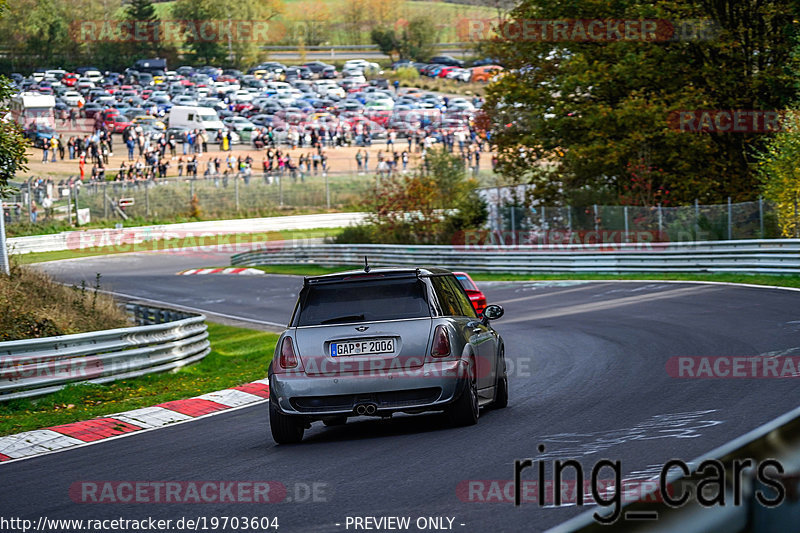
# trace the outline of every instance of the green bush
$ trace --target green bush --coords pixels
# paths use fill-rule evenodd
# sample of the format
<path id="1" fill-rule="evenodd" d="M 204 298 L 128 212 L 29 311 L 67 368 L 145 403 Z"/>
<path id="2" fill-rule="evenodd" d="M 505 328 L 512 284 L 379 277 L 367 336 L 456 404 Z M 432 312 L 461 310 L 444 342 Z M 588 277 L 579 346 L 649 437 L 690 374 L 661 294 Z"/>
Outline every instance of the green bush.
<path id="1" fill-rule="evenodd" d="M 371 244 L 375 242 L 376 229 L 374 225 L 368 224 L 356 225 L 346 227 L 342 232 L 333 239 L 333 242 L 337 244 Z"/>
<path id="2" fill-rule="evenodd" d="M 401 67 L 396 70 L 392 76 L 392 78 L 397 80 L 401 82 L 407 82 L 409 83 L 414 82 L 420 79 L 420 75 L 416 68 L 412 67 Z"/>

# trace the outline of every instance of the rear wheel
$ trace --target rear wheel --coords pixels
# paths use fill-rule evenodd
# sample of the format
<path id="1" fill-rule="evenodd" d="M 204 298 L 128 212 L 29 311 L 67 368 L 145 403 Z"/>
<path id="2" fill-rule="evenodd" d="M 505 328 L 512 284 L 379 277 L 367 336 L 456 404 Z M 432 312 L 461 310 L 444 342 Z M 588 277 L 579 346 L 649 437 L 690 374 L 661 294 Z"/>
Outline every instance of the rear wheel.
<path id="1" fill-rule="evenodd" d="M 479 417 L 479 410 L 477 384 L 475 377 L 475 363 L 471 359 L 468 374 L 468 383 L 458 399 L 452 404 L 448 410 L 448 415 L 452 424 L 456 426 L 467 426 L 476 424 Z"/>
<path id="2" fill-rule="evenodd" d="M 299 443 L 303 437 L 305 426 L 304 422 L 301 418 L 289 416 L 282 413 L 275 406 L 271 400 L 269 403 L 269 419 L 272 437 L 277 444 L 288 444 Z"/>
<path id="3" fill-rule="evenodd" d="M 498 409 L 505 408 L 508 404 L 508 380 L 505 362 L 504 354 L 501 350 L 500 360 L 498 366 L 499 370 L 497 376 L 495 391 L 495 399 L 492 404 L 492 408 Z"/>

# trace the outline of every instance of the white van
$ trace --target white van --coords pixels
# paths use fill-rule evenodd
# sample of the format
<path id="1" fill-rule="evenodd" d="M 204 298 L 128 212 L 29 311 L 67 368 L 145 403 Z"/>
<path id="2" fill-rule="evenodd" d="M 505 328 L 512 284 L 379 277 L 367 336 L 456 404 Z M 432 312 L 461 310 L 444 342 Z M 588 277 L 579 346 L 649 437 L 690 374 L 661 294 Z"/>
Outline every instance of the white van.
<path id="1" fill-rule="evenodd" d="M 346 95 L 346 91 L 333 80 L 316 80 L 312 85 L 319 95 L 323 97 L 329 95 L 336 95 L 343 99 Z"/>
<path id="2" fill-rule="evenodd" d="M 93 83 L 97 84 L 103 82 L 103 76 L 101 72 L 96 70 L 87 70 L 83 76 L 91 80 Z"/>
<path id="3" fill-rule="evenodd" d="M 271 81 L 266 84 L 265 88 L 266 92 L 277 94 L 287 94 L 291 92 L 292 86 L 285 82 L 277 81 Z"/>
<path id="4" fill-rule="evenodd" d="M 173 106 L 169 113 L 168 127 L 182 130 L 203 129 L 207 131 L 210 142 L 216 142 L 218 131 L 227 129 L 220 119 L 215 109 L 208 107 L 184 106 Z"/>

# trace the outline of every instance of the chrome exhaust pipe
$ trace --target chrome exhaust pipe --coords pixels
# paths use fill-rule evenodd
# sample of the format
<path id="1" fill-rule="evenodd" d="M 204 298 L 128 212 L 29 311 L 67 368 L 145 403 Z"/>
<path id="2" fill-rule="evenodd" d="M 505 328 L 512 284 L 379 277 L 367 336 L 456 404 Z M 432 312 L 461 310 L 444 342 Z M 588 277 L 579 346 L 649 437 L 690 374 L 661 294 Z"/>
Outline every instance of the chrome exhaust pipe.
<path id="1" fill-rule="evenodd" d="M 356 414 L 360 415 L 364 415 L 367 411 L 367 407 L 363 404 L 359 404 L 359 405 L 355 407 L 355 410 Z"/>
<path id="2" fill-rule="evenodd" d="M 367 404 L 365 411 L 367 415 L 373 415 L 375 414 L 377 410 L 377 406 L 374 404 L 369 404 L 368 406 Z"/>

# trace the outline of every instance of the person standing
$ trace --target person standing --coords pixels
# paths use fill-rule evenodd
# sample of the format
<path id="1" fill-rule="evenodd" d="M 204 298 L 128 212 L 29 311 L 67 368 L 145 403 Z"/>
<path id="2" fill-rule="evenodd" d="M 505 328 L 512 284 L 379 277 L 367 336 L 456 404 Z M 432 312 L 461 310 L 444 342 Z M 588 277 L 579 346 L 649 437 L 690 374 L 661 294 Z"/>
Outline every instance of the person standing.
<path id="1" fill-rule="evenodd" d="M 365 148 L 364 153 L 364 170 L 365 172 L 369 172 L 369 153 Z"/>
<path id="2" fill-rule="evenodd" d="M 30 219 L 31 223 L 35 224 L 37 222 L 38 212 L 38 208 L 35 202 L 36 201 L 31 201 L 30 215 Z"/>
<path id="3" fill-rule="evenodd" d="M 80 180 L 84 181 L 85 176 L 86 154 L 86 153 L 82 151 L 79 158 L 79 162 Z"/>
<path id="4" fill-rule="evenodd" d="M 359 174 L 363 174 L 363 161 L 361 151 L 362 150 L 358 149 L 355 155 L 355 157 L 357 165 L 357 170 Z"/>
<path id="5" fill-rule="evenodd" d="M 44 163 L 45 164 L 49 162 L 49 153 L 50 141 L 47 139 L 45 139 L 42 144 L 43 156 L 42 163 Z"/>

